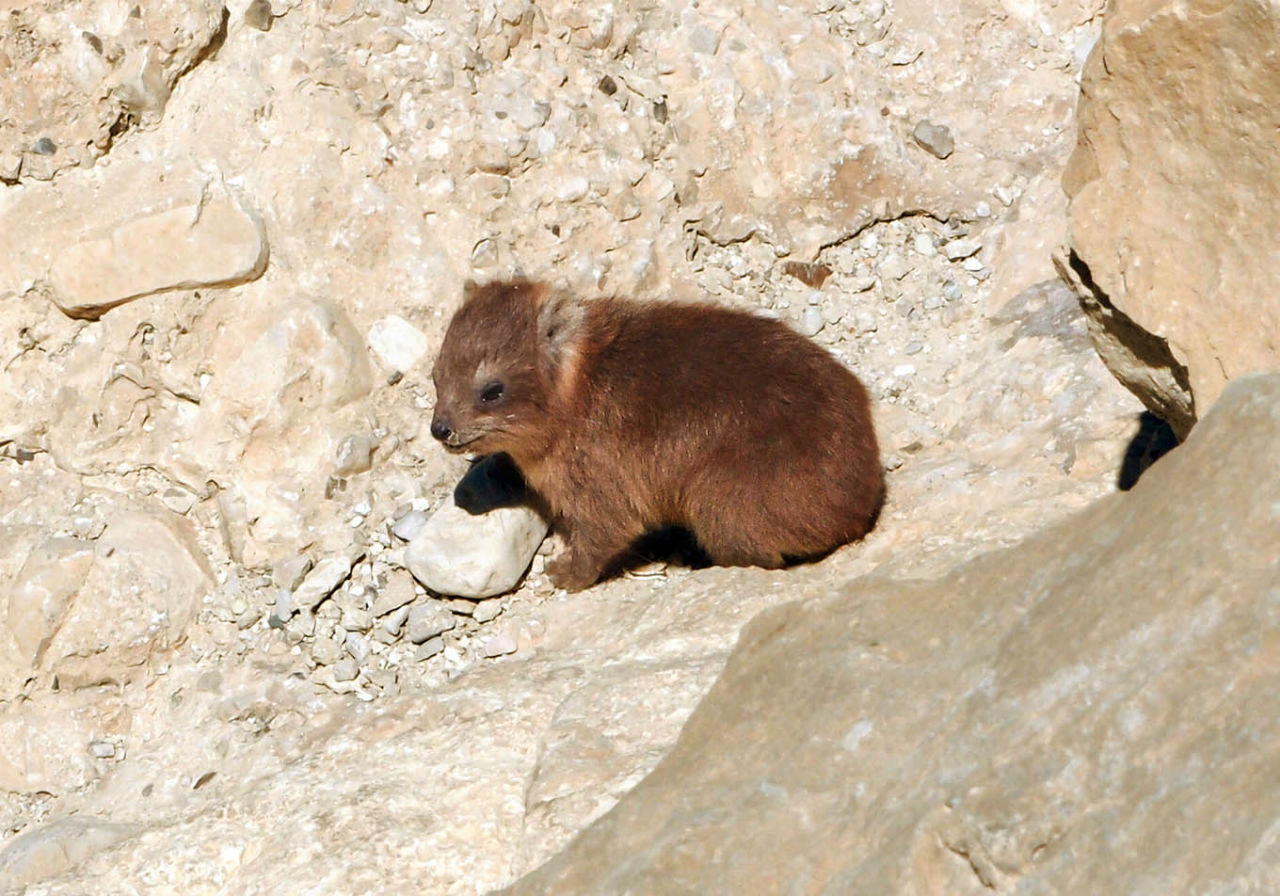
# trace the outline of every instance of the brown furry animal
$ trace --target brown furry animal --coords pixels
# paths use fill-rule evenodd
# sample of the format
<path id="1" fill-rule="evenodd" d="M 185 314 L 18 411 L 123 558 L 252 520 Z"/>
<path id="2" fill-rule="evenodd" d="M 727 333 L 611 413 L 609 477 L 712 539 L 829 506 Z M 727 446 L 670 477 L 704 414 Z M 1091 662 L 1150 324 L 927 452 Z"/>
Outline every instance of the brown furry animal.
<path id="1" fill-rule="evenodd" d="M 521 280 L 466 286 L 464 303 L 450 322 L 433 374 L 438 399 L 430 432 L 452 452 L 509 453 L 546 506 L 568 549 L 547 566 L 555 583 L 575 591 L 593 584 L 643 535 L 663 525 L 687 528 L 714 563 L 777 568 L 790 561 L 817 557 L 864 535 L 874 523 L 884 496 L 883 475 L 866 392 L 859 380 L 826 352 L 779 322 L 710 305 L 638 302 L 609 298 L 580 303 L 543 285 Z"/>

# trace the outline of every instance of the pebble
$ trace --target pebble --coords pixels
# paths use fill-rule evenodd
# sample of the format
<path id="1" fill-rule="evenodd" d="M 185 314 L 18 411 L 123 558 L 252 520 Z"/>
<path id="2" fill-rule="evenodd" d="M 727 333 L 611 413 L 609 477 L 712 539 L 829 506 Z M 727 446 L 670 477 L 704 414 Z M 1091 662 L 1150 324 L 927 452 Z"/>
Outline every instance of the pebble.
<path id="1" fill-rule="evenodd" d="M 962 238 L 949 241 L 944 246 L 944 252 L 947 258 L 952 261 L 957 261 L 971 257 L 982 249 L 982 244 L 979 240 L 971 238 Z"/>
<path id="2" fill-rule="evenodd" d="M 913 375 L 916 373 L 916 368 L 913 364 L 905 363 L 894 367 L 892 372 L 894 377 L 905 377 Z"/>
<path id="3" fill-rule="evenodd" d="M 114 758 L 116 755 L 116 745 L 108 741 L 96 740 L 90 743 L 90 751 L 92 756 L 96 758 L 103 759 Z"/>
<path id="4" fill-rule="evenodd" d="M 387 579 L 387 584 L 379 591 L 371 609 L 373 616 L 381 617 L 405 607 L 412 602 L 415 596 L 415 590 L 412 576 L 405 570 L 395 570 Z"/>
<path id="5" fill-rule="evenodd" d="M 180 515 L 184 515 L 190 511 L 195 502 L 195 496 L 187 490 L 174 487 L 169 487 L 162 492 L 160 499 L 166 508 Z"/>
<path id="6" fill-rule="evenodd" d="M 421 662 L 431 658 L 440 654 L 444 651 L 444 642 L 442 637 L 438 636 L 429 639 L 420 645 L 415 653 L 415 661 Z"/>
<path id="7" fill-rule="evenodd" d="M 272 583 L 278 588 L 292 591 L 298 587 L 312 567 L 312 562 L 310 558 L 304 555 L 296 555 L 273 565 L 271 573 Z"/>
<path id="8" fill-rule="evenodd" d="M 939 159 L 947 159 L 954 150 L 954 141 L 949 128 L 945 125 L 939 125 L 926 120 L 921 120 L 913 130 L 913 136 L 918 145 Z"/>
<path id="9" fill-rule="evenodd" d="M 359 609 L 350 609 L 343 612 L 341 623 L 341 627 L 349 632 L 367 632 L 373 625 L 372 615 L 367 610 Z"/>
<path id="10" fill-rule="evenodd" d="M 913 241 L 913 247 L 916 252 L 922 256 L 931 257 L 937 255 L 937 250 L 930 235 L 925 233 L 915 234 Z"/>
<path id="11" fill-rule="evenodd" d="M 359 670 L 358 663 L 352 657 L 345 657 L 332 664 L 332 675 L 334 680 L 340 682 L 353 680 L 358 676 Z"/>
<path id="12" fill-rule="evenodd" d="M 992 211 L 989 203 L 984 200 L 977 203 L 975 209 L 975 215 L 980 218 L 987 218 L 991 216 Z"/>
<path id="13" fill-rule="evenodd" d="M 502 613 L 503 609 L 501 602 L 497 600 L 489 600 L 476 603 L 473 613 L 473 617 L 477 623 L 485 623 L 491 621 Z"/>
<path id="14" fill-rule="evenodd" d="M 414 644 L 422 644 L 430 639 L 455 628 L 457 624 L 453 614 L 436 600 L 412 606 L 408 617 L 407 639 Z"/>
<path id="15" fill-rule="evenodd" d="M 302 583 L 293 593 L 294 601 L 298 606 L 312 611 L 331 594 L 350 574 L 352 566 L 351 560 L 341 556 L 332 556 L 323 559 L 308 573 Z"/>
<path id="16" fill-rule="evenodd" d="M 333 665 L 344 658 L 344 648 L 342 643 L 330 637 L 317 637 L 310 645 L 310 654 L 318 665 Z"/>
<path id="17" fill-rule="evenodd" d="M 952 301 L 960 299 L 963 294 L 962 289 L 959 284 L 952 280 L 948 280 L 943 284 L 942 289 L 943 294 L 947 299 Z"/>
<path id="18" fill-rule="evenodd" d="M 371 466 L 372 444 L 369 438 L 363 435 L 349 435 L 339 444 L 334 471 L 334 475 L 341 477 L 351 476 L 368 471 Z M 364 510 L 364 516 L 370 511 Z M 358 507 L 355 512 L 360 513 Z"/>
<path id="19" fill-rule="evenodd" d="M 401 606 L 381 620 L 380 626 L 380 630 L 384 631 L 393 636 L 398 636 L 408 617 L 411 609 L 407 606 Z"/>
<path id="20" fill-rule="evenodd" d="M 57 150 L 56 144 L 48 136 L 37 139 L 32 147 L 32 152 L 37 155 L 47 156 L 55 154 Z"/>
<path id="21" fill-rule="evenodd" d="M 347 651 L 355 661 L 362 663 L 367 660 L 373 650 L 367 638 L 360 634 L 355 632 L 348 632 L 344 641 L 344 645 Z"/>
<path id="22" fill-rule="evenodd" d="M 969 257 L 964 260 L 963 265 L 964 269 L 975 273 L 983 269 L 983 264 L 979 258 Z"/>
<path id="23" fill-rule="evenodd" d="M 482 653 L 487 658 L 493 658 L 514 653 L 518 650 L 518 645 L 514 637 L 508 633 L 503 633 L 487 639 L 483 644 Z"/>
<path id="24" fill-rule="evenodd" d="M 936 310 L 939 308 L 944 307 L 946 303 L 946 299 L 942 296 L 934 294 L 925 298 L 923 302 L 923 308 L 926 310 Z"/>
<path id="25" fill-rule="evenodd" d="M 272 628 L 282 628 L 296 611 L 290 591 L 280 588 L 276 593 L 272 611 L 268 619 L 268 625 Z"/>
<path id="26" fill-rule="evenodd" d="M 429 342 L 425 334 L 399 315 L 390 315 L 375 322 L 371 327 L 367 337 L 371 349 L 384 364 L 396 371 L 407 372 L 427 353 L 430 347 Z"/>
<path id="27" fill-rule="evenodd" d="M 426 512 L 419 510 L 409 510 L 395 521 L 391 527 L 391 532 L 402 541 L 411 541 L 425 526 L 429 517 Z"/>
<path id="28" fill-rule="evenodd" d="M 812 337 L 822 330 L 826 323 L 820 308 L 816 306 L 811 305 L 806 307 L 801 319 L 801 323 L 800 330 L 805 336 Z"/>
<path id="29" fill-rule="evenodd" d="M 246 25 L 260 31 L 266 32 L 271 29 L 273 21 L 271 6 L 269 0 L 253 0 L 246 9 L 244 13 L 244 21 Z"/>
<path id="30" fill-rule="evenodd" d="M 920 353 L 923 349 L 923 344 L 917 341 L 914 341 L 907 344 L 904 349 L 904 354 L 911 356 Z"/>

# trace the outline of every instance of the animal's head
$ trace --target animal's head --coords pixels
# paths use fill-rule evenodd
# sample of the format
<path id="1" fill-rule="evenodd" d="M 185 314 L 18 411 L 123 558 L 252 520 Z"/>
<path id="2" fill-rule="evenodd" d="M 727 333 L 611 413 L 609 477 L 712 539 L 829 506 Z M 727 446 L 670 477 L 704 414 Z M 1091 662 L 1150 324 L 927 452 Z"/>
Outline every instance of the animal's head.
<path id="1" fill-rule="evenodd" d="M 520 457 L 546 438 L 552 406 L 572 371 L 584 311 L 579 304 L 541 284 L 520 280 L 465 285 L 463 303 L 450 322 L 432 373 L 437 397 L 430 433 L 452 452 L 488 454 L 504 451 Z"/>

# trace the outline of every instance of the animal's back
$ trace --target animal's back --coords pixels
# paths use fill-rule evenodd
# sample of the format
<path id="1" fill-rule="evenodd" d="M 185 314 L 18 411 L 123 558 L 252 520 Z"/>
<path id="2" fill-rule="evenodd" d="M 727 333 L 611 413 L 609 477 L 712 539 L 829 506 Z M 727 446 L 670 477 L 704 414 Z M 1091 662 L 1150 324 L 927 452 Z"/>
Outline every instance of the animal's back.
<path id="1" fill-rule="evenodd" d="M 648 303 L 603 299 L 589 305 L 582 385 L 574 410 L 576 464 L 617 470 L 646 526 L 673 524 L 690 527 L 716 563 L 778 566 L 787 558 L 817 555 L 864 534 L 873 523 L 883 495 L 882 474 L 866 391 L 855 376 L 819 347 L 779 322 L 715 306 Z"/>

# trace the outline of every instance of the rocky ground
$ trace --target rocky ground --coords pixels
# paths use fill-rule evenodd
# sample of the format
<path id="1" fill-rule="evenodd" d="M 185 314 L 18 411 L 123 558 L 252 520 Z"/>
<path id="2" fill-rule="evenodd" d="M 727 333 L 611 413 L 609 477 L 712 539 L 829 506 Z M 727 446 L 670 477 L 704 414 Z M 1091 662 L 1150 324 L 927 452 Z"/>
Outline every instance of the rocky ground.
<path id="1" fill-rule="evenodd" d="M 0 47 L 0 343 L 0 638 L 0 883 L 32 892 L 486 892 L 537 868 L 655 767 L 720 672 L 745 623 L 767 607 L 846 590 L 857 576 L 941 579 L 970 558 L 1011 545 L 1114 492 L 1143 407 L 1108 373 L 1091 344 L 1081 306 L 1051 263 L 1068 230 L 1061 177 L 1074 144 L 1080 70 L 1101 29 L 1100 3 L 827 2 L 809 5 L 623 4 L 361 0 L 143 5 L 46 0 L 9 9 Z M 541 571 L 547 545 L 513 593 L 477 601 L 431 594 L 406 569 L 405 546 L 466 470 L 429 439 L 431 359 L 467 278 L 536 276 L 582 293 L 710 299 L 780 317 L 845 361 L 871 388 L 891 493 L 877 530 L 816 565 L 778 572 L 648 566 L 579 594 L 556 592 Z"/>

